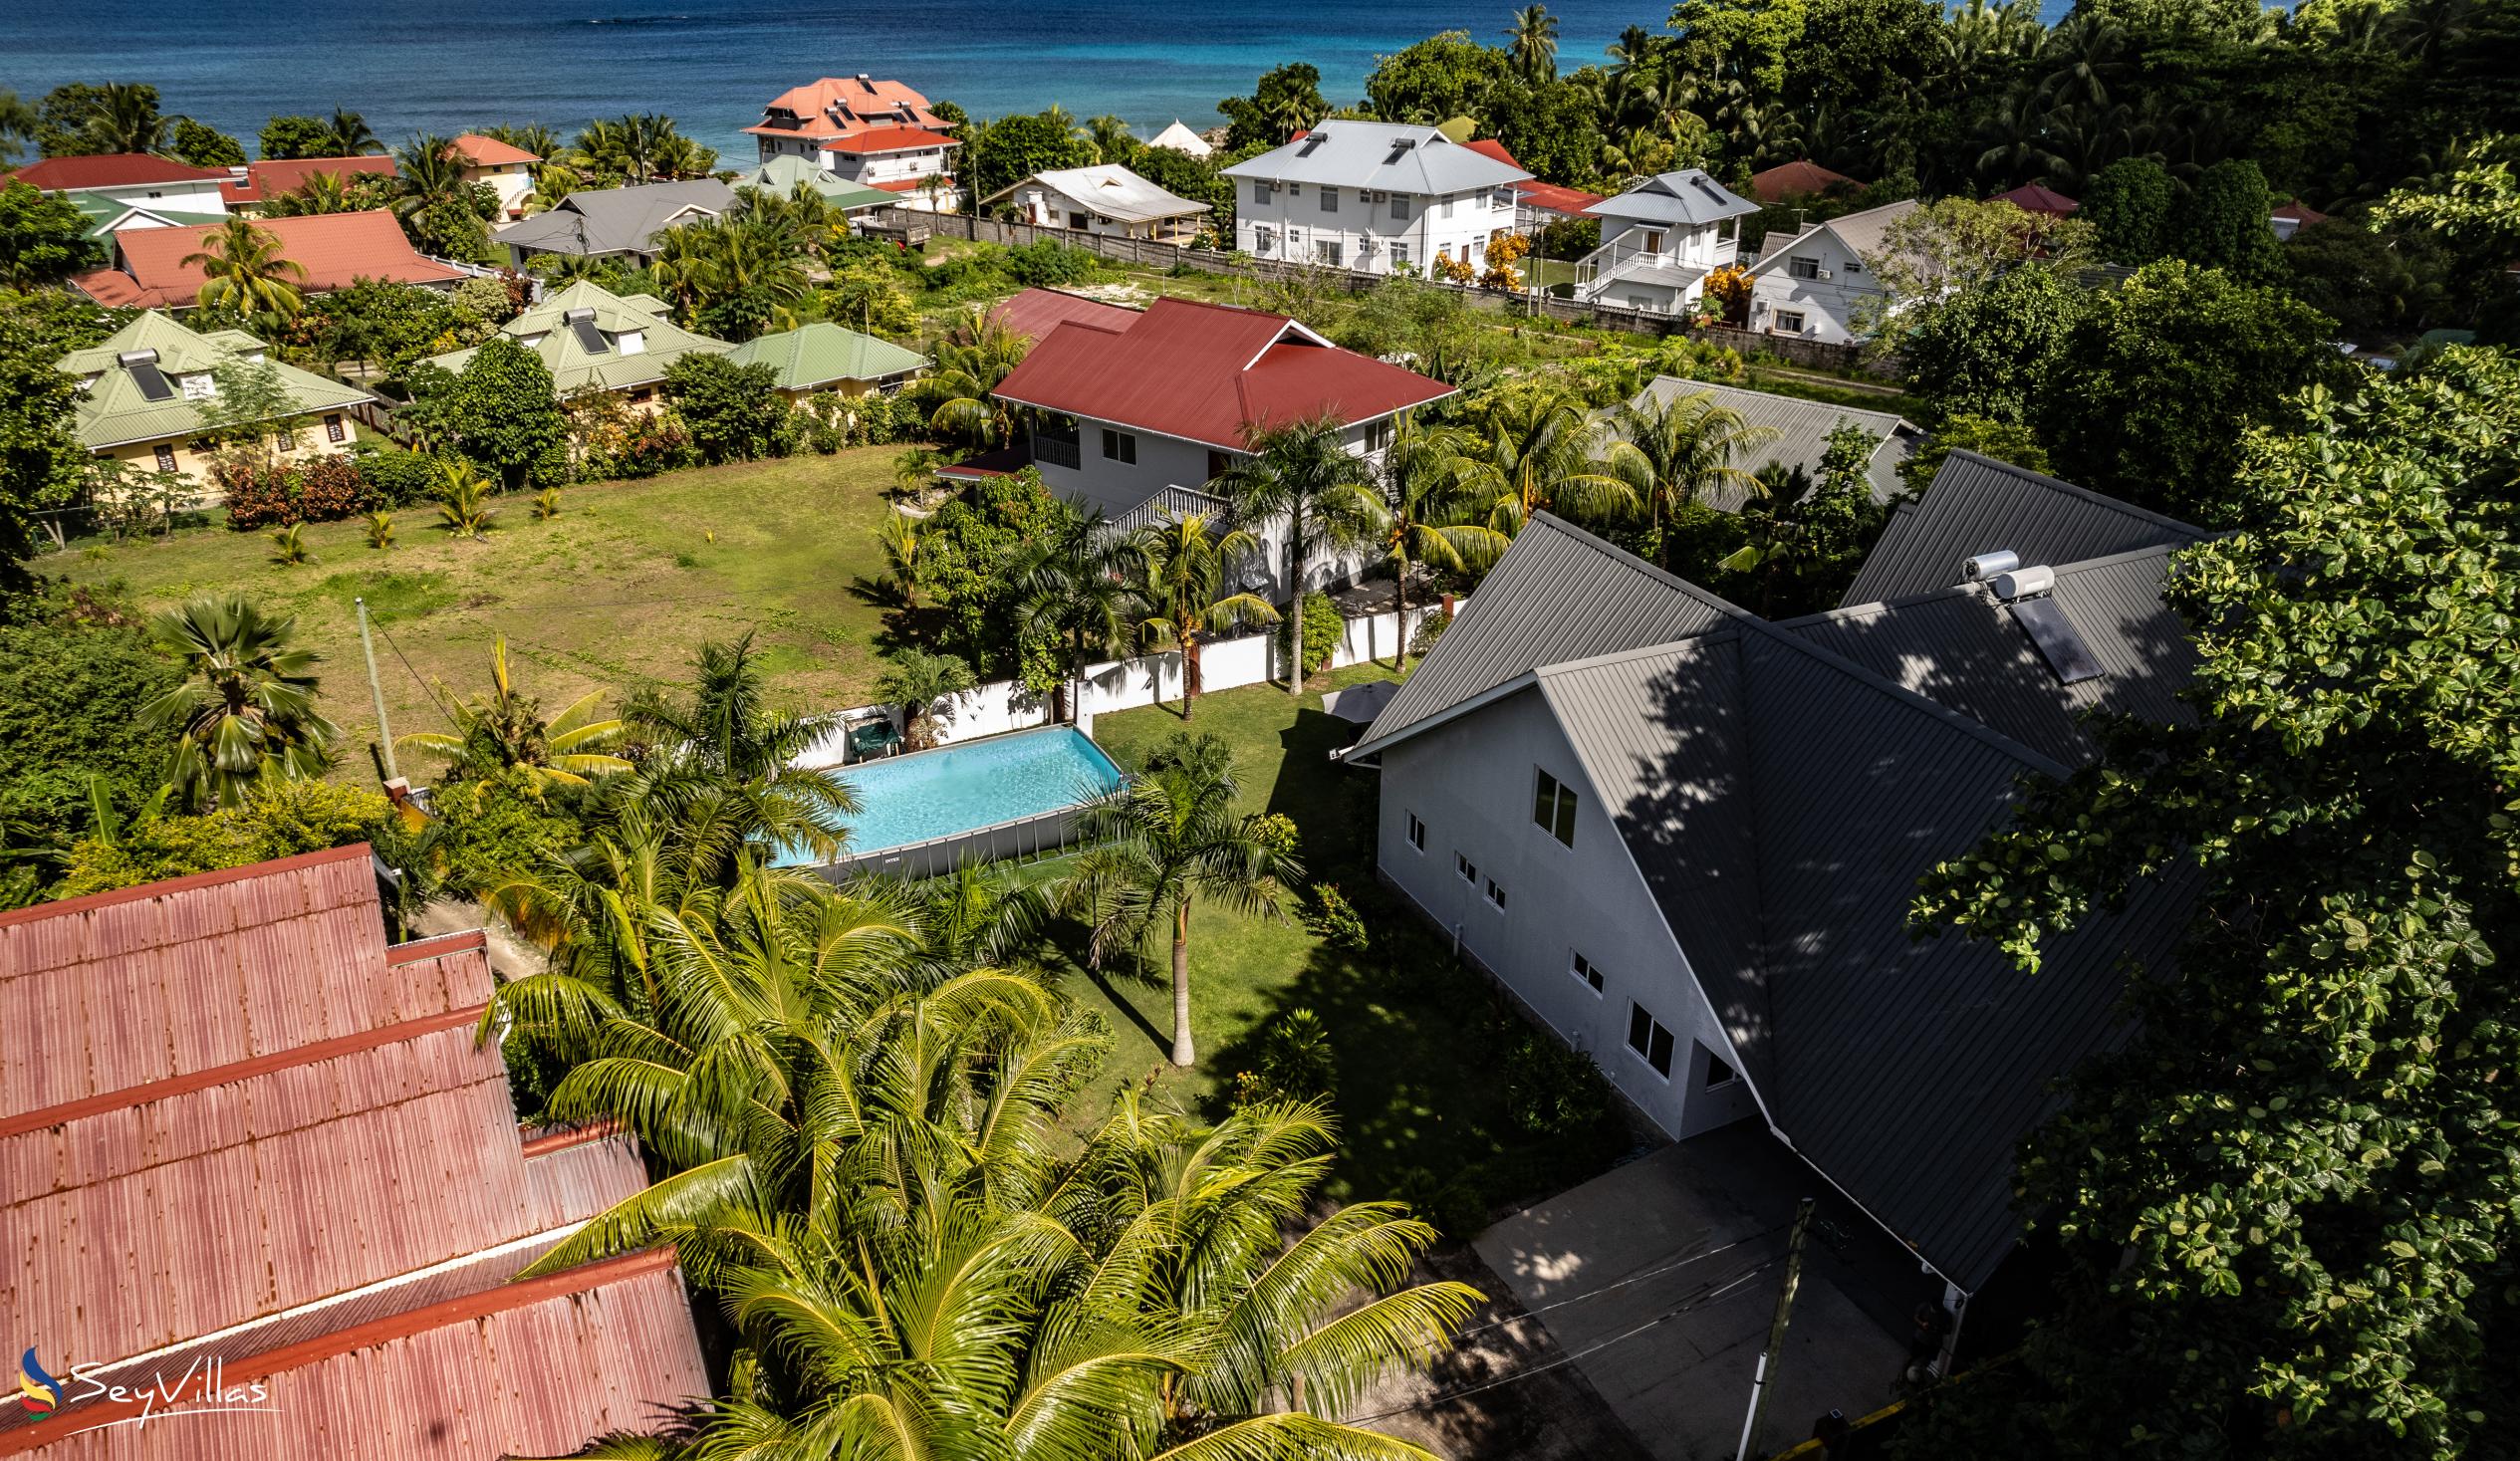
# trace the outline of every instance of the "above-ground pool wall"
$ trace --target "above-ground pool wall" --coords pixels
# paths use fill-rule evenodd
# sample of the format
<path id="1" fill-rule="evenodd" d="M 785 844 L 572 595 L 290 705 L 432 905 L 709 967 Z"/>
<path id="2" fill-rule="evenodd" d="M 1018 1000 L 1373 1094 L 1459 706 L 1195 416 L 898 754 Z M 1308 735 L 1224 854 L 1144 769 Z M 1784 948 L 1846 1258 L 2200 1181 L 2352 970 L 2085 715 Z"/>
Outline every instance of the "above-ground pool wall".
<path id="1" fill-rule="evenodd" d="M 1176 650 L 1088 666 L 1080 702 L 1080 719 L 1181 698 L 1181 657 Z M 951 714 L 939 720 L 937 744 L 946 745 L 1051 724 L 1052 700 L 1013 681 L 991 681 L 954 698 Z M 1207 643 L 1201 650 L 1202 691 L 1222 690 L 1267 682 L 1279 668 L 1274 632 L 1259 631 Z M 1393 656 L 1400 644 L 1396 611 L 1347 619 L 1342 644 L 1332 653 L 1332 669 Z M 797 760 L 804 766 L 837 766 L 845 761 L 846 728 L 826 736 Z M 879 713 L 897 719 L 898 706 L 865 706 L 842 712 L 844 720 Z M 1440 604 L 1411 605 L 1412 632 Z"/>
<path id="2" fill-rule="evenodd" d="M 1082 808 L 1066 808 L 1054 812 L 897 848 L 880 850 L 861 856 L 849 855 L 814 869 L 835 882 L 863 872 L 916 880 L 945 875 L 965 861 L 981 862 L 1037 855 L 1061 850 L 1073 840 Z"/>

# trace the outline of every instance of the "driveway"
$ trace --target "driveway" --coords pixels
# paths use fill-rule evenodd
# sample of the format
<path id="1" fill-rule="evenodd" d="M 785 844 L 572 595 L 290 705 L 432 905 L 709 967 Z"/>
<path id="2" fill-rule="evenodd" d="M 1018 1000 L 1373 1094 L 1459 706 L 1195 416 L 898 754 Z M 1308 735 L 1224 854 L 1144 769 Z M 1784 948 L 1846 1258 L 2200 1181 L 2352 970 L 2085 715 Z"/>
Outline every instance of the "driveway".
<path id="1" fill-rule="evenodd" d="M 1655 1461 L 1724 1461 L 1734 1455 L 1753 1378 L 1783 1280 L 1789 1232 L 1799 1198 L 1820 1198 L 1787 1337 L 1773 1371 L 1756 1456 L 1773 1453 L 1811 1436 L 1813 1423 L 1833 1407 L 1856 1417 L 1893 1398 L 1917 1304 L 1939 1298 L 1941 1283 L 1753 1122 L 1743 1122 L 1667 1147 L 1495 1224 L 1474 1242 L 1480 1257 L 1549 1336 Z"/>

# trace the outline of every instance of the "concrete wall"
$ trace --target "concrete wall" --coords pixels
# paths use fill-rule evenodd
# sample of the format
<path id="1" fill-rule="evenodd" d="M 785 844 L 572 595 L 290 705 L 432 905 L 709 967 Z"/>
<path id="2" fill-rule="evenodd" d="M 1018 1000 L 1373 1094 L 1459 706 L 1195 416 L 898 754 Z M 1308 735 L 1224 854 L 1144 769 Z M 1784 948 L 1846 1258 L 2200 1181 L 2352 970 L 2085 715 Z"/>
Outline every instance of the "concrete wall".
<path id="1" fill-rule="evenodd" d="M 1567 1043 L 1593 1057 L 1615 1087 L 1669 1135 L 1680 1139 L 1756 1112 L 1745 1081 L 1707 1089 L 1709 1053 L 1741 1066 L 1604 807 L 1538 692 L 1528 691 L 1386 749 L 1381 756 L 1378 860 L 1385 875 L 1443 930 L 1458 930 L 1460 946 Z M 1579 794 L 1575 844 L 1570 849 L 1533 821 L 1535 772 L 1545 769 Z M 1663 1079 L 1625 1043 L 1632 1000 L 1675 1035 L 1671 1076 Z M 1578 952 L 1604 973 L 1605 988 L 1597 994 L 1573 969 Z M 1426 827 L 1422 852 L 1407 836 L 1412 814 Z M 1478 870 L 1475 884 L 1461 878 L 1455 856 L 1466 857 Z M 1485 897 L 1490 878 L 1506 891 L 1501 911 Z"/>
<path id="2" fill-rule="evenodd" d="M 1803 336 L 1816 342 L 1842 344 L 1856 338 L 1864 325 L 1861 312 L 1884 295 L 1864 263 L 1825 229 L 1817 229 L 1783 248 L 1782 252 L 1753 280 L 1749 322 L 1753 330 L 1790 334 L 1784 317 L 1797 313 L 1803 315 Z M 1792 259 L 1813 258 L 1827 279 L 1800 279 L 1792 276 Z"/>
<path id="3" fill-rule="evenodd" d="M 1517 228 L 1511 189 L 1484 190 L 1433 197 L 1401 193 L 1380 193 L 1372 202 L 1356 187 L 1327 188 L 1337 205 L 1328 207 L 1323 186 L 1268 184 L 1269 201 L 1260 201 L 1261 184 L 1247 179 L 1238 181 L 1236 246 L 1258 258 L 1309 264 L 1326 262 L 1323 246 L 1336 245 L 1338 266 L 1373 275 L 1389 274 L 1394 262 L 1394 244 L 1404 250 L 1404 263 L 1424 274 L 1428 261 L 1446 252 L 1480 262 L 1490 238 Z"/>

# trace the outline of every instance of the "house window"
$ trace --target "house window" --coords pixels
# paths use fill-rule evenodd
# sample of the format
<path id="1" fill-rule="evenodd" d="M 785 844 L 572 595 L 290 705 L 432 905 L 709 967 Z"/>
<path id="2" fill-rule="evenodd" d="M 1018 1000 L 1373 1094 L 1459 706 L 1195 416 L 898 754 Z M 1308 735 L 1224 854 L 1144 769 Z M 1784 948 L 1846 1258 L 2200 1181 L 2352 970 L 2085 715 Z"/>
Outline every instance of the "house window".
<path id="1" fill-rule="evenodd" d="M 1820 263 L 1816 257 L 1802 256 L 1790 256 L 1788 262 L 1788 273 L 1791 278 L 1802 280 L 1817 280 L 1820 276 Z"/>
<path id="2" fill-rule="evenodd" d="M 176 456 L 174 447 L 169 443 L 160 442 L 155 445 L 154 452 L 156 469 L 162 472 L 170 472 L 176 469 Z"/>
<path id="3" fill-rule="evenodd" d="M 1535 824 L 1569 848 L 1574 844 L 1577 795 L 1544 769 L 1536 772 L 1536 791 L 1533 816 Z"/>
<path id="4" fill-rule="evenodd" d="M 1390 250 L 1392 268 L 1406 268 L 1409 264 L 1409 245 L 1403 241 L 1393 241 Z"/>
<path id="5" fill-rule="evenodd" d="M 1506 893 L 1493 878 L 1489 878 L 1485 885 L 1485 897 L 1500 912 L 1506 907 Z"/>
<path id="6" fill-rule="evenodd" d="M 1781 311 L 1776 314 L 1774 328 L 1778 333 L 1793 334 L 1804 333 L 1806 318 L 1805 313 L 1793 311 Z"/>
<path id="7" fill-rule="evenodd" d="M 1070 211 L 1069 216 L 1069 225 L 1072 229 L 1081 230 L 1087 229 L 1090 225 L 1091 220 L 1089 214 L 1082 211 Z"/>
<path id="8" fill-rule="evenodd" d="M 1425 848 L 1426 832 L 1425 824 L 1414 814 L 1409 812 L 1406 816 L 1406 837 L 1409 844 L 1413 849 L 1422 853 Z"/>
<path id="9" fill-rule="evenodd" d="M 1476 864 L 1472 862 L 1463 854 L 1456 852 L 1456 871 L 1464 881 L 1476 885 L 1478 877 Z"/>
<path id="10" fill-rule="evenodd" d="M 1864 266 L 1860 259 L 1849 259 L 1843 266 L 1843 271 L 1848 274 L 1859 275 L 1864 272 Z"/>
<path id="11" fill-rule="evenodd" d="M 1450 219 L 1453 215 L 1454 200 L 1448 196 L 1440 200 L 1438 210 L 1438 217 L 1442 219 Z"/>
<path id="12" fill-rule="evenodd" d="M 1261 227 L 1254 230 L 1255 252 L 1264 255 L 1274 252 L 1276 240 L 1274 229 Z"/>
<path id="13" fill-rule="evenodd" d="M 1335 267 L 1343 265 L 1344 253 L 1344 244 L 1337 240 L 1316 240 L 1316 251 L 1319 262 Z"/>
<path id="14" fill-rule="evenodd" d="M 1710 1091 L 1730 1085 L 1736 1078 L 1736 1072 L 1724 1061 L 1712 1052 L 1707 1051 L 1703 1088 Z"/>
<path id="15" fill-rule="evenodd" d="M 1253 202 L 1257 205 L 1266 205 L 1272 203 L 1274 190 L 1270 183 L 1256 180 L 1252 186 Z"/>
<path id="16" fill-rule="evenodd" d="M 1337 212 L 1339 208 L 1339 188 L 1332 186 L 1323 186 L 1319 194 L 1323 212 Z"/>
<path id="17" fill-rule="evenodd" d="M 643 404 L 652 399 L 654 391 L 651 387 L 640 386 L 628 392 L 628 401 L 632 404 Z"/>
<path id="18" fill-rule="evenodd" d="M 1579 951 L 1571 951 L 1571 973 L 1590 987 L 1596 995 L 1602 994 L 1607 986 L 1603 972 Z"/>
<path id="19" fill-rule="evenodd" d="M 1388 448 L 1394 436 L 1394 422 L 1388 417 L 1368 424 L 1363 441 L 1368 452 L 1380 452 Z"/>
<path id="20" fill-rule="evenodd" d="M 1674 1042 L 1673 1034 L 1662 1026 L 1642 1007 L 1632 1001 L 1627 1040 L 1628 1047 L 1640 1058 L 1659 1076 L 1667 1081 L 1670 1075 Z"/>
<path id="21" fill-rule="evenodd" d="M 1406 195 L 1394 192 L 1389 196 L 1389 216 L 1396 220 L 1406 220 L 1409 215 L 1407 199 Z"/>
<path id="22" fill-rule="evenodd" d="M 1133 433 L 1104 428 L 1102 432 L 1102 455 L 1107 459 L 1131 465 L 1136 464 L 1135 439 Z"/>
<path id="23" fill-rule="evenodd" d="M 337 412 L 324 416 L 324 426 L 328 442 L 337 444 L 343 442 L 348 438 L 343 416 Z"/>
<path id="24" fill-rule="evenodd" d="M 1659 230 L 1646 230 L 1642 232 L 1640 246 L 1642 252 L 1657 255 L 1664 251 L 1664 233 Z"/>

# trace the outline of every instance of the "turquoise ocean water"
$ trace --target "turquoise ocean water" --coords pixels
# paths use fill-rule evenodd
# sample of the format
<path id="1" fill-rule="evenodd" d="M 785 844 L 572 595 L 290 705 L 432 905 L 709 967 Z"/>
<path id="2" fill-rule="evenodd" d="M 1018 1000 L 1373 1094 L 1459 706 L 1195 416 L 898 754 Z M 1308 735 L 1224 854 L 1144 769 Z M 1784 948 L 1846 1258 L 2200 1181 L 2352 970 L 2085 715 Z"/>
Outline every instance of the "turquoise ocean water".
<path id="1" fill-rule="evenodd" d="M 712 0 L 0 0 L 0 86 L 31 98 L 64 81 L 142 81 L 158 86 L 166 112 L 187 114 L 251 140 L 268 115 L 357 109 L 386 140 L 501 122 L 545 123 L 565 132 L 596 117 L 659 110 L 732 160 L 753 155 L 740 131 L 780 90 L 822 76 L 867 72 L 899 79 L 982 118 L 1061 104 L 1080 117 L 1116 112 L 1147 134 L 1177 117 L 1200 128 L 1215 123 L 1218 98 L 1248 93 L 1260 72 L 1291 59 L 1318 65 L 1333 102 L 1356 101 L 1376 57 L 1447 28 L 1499 43 L 1512 6 L 1498 0 L 1474 8 L 1416 0 L 1303 6 L 1216 0 L 923 0 L 783 5 Z M 1668 8 L 1647 1 L 1572 0 L 1559 5 L 1562 70 L 1596 60 L 1625 25 L 1660 26 Z"/>

